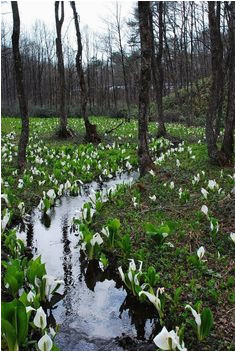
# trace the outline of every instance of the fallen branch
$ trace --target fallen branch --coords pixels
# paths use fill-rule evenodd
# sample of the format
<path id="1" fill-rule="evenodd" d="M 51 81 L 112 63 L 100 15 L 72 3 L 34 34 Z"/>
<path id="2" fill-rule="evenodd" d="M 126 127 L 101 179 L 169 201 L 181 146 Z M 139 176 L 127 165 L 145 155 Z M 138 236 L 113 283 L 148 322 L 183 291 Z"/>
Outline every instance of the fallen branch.
<path id="1" fill-rule="evenodd" d="M 120 127 L 124 122 L 123 120 L 122 122 L 115 127 L 110 130 L 105 131 L 106 134 L 108 134 Z"/>

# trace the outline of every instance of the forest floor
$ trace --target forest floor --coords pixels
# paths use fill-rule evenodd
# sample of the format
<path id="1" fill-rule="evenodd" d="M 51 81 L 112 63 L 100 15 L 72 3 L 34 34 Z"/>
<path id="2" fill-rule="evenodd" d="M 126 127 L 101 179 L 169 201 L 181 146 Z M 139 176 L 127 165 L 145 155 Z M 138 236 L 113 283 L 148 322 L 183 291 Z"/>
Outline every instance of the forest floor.
<path id="1" fill-rule="evenodd" d="M 122 188 L 95 213 L 91 226 L 94 232 L 100 232 L 110 219 L 118 218 L 121 224 L 119 234 L 121 238 L 127 235 L 131 238 L 131 247 L 125 251 L 118 247 L 112 250 L 123 269 L 128 267 L 128 258 L 143 261 L 143 271 L 151 266 L 155 268 L 159 276 L 157 286 L 165 288 L 166 299 L 164 311 L 164 325 L 170 330 L 183 324 L 185 328 L 184 339 L 187 350 L 234 350 L 234 244 L 230 236 L 234 229 L 234 169 L 215 166 L 211 165 L 208 160 L 203 128 L 187 127 L 183 125 L 171 124 L 167 126 L 168 134 L 172 136 L 171 141 L 155 139 L 156 125 L 150 122 L 149 133 L 151 154 L 156 161 L 156 168 L 153 173 L 141 178 L 130 187 Z M 83 144 L 84 129 L 82 119 L 69 119 L 69 126 L 76 134 L 73 139 L 60 141 L 54 137 L 58 119 L 31 119 L 31 130 L 27 161 L 27 171 L 22 175 L 18 175 L 16 168 L 16 159 L 17 143 L 20 130 L 20 119 L 2 118 L 2 193 L 7 195 L 7 201 L 3 200 L 3 213 L 7 207 L 11 213 L 11 225 L 17 224 L 22 214 L 19 204 L 24 201 L 25 212 L 29 213 L 41 200 L 43 193 L 53 188 L 58 193 L 59 185 L 69 181 L 72 195 L 76 192 L 76 187 L 72 187 L 78 179 L 84 183 L 96 180 L 103 181 L 112 177 L 116 172 L 137 170 L 137 122 L 124 123 L 108 135 L 105 130 L 111 129 L 120 123 L 120 120 L 97 117 L 90 120 L 98 125 L 98 131 L 102 138 L 102 144 L 95 146 Z M 202 342 L 198 342 L 192 324 L 191 311 L 183 309 L 187 303 L 193 306 L 198 302 L 202 302 L 202 307 L 208 307 L 212 310 L 214 322 L 210 335 Z M 202 245 L 205 249 L 204 261 L 198 260 L 197 251 Z M 160 244 L 159 231 L 169 234 Z M 208 207 L 208 215 L 204 214 L 201 209 L 204 204 Z M 105 248 L 107 252 L 109 260 L 109 249 Z M 202 187 L 207 193 L 201 192 Z"/>

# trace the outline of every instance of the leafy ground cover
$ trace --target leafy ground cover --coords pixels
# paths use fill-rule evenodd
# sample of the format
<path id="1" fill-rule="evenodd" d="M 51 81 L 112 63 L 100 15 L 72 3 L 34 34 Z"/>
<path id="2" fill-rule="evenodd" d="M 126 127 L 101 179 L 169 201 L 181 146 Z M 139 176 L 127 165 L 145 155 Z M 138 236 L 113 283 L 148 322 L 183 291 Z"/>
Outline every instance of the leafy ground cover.
<path id="1" fill-rule="evenodd" d="M 204 129 L 172 124 L 168 125 L 167 129 L 171 139 L 155 139 L 156 126 L 151 122 L 149 128 L 150 149 L 157 168 L 130 187 L 121 187 L 102 204 L 96 202 L 96 213 L 91 217 L 88 210 L 83 214 L 84 222 L 78 221 L 83 241 L 88 240 L 84 247 L 92 258 L 97 255 L 106 267 L 110 252 L 117 257 L 120 273 L 124 273 L 130 268 L 129 259 L 142 261 L 142 273 L 155 272 L 154 276 L 137 274 L 140 284 L 149 281 L 150 287 L 149 292 L 164 287 L 165 304 L 161 304 L 158 311 L 168 331 L 178 326 L 184 331 L 184 342 L 188 350 L 234 350 L 234 244 L 232 240 L 234 229 L 234 195 L 232 190 L 234 185 L 233 168 L 220 168 L 209 164 L 204 139 Z M 103 181 L 123 172 L 137 169 L 137 121 L 125 123 L 110 133 L 106 133 L 121 122 L 100 117 L 90 119 L 98 125 L 98 131 L 104 141 L 97 146 L 82 144 L 84 132 L 82 119 L 69 119 L 70 127 L 76 132 L 76 136 L 69 141 L 57 141 L 54 135 L 58 123 L 58 119 L 31 119 L 31 133 L 27 156 L 27 170 L 20 176 L 16 169 L 16 161 L 17 141 L 20 130 L 20 119 L 4 118 L 2 122 L 2 179 L 3 221 L 2 226 L 4 241 L 8 237 L 10 228 L 35 206 L 46 212 L 54 203 L 55 198 L 64 194 L 77 195 L 81 184 L 97 179 Z M 210 308 L 213 314 L 214 324 L 209 334 L 201 342 L 196 336 L 194 320 L 189 309 L 185 309 L 186 305 L 197 308 L 200 302 L 203 308 Z M 133 286 L 126 276 L 123 281 L 139 299 L 140 294 L 139 285 Z M 8 254 L 9 250 L 4 242 L 3 248 Z M 103 248 L 103 254 L 99 249 L 100 244 Z M 145 300 L 145 293 L 140 297 Z"/>

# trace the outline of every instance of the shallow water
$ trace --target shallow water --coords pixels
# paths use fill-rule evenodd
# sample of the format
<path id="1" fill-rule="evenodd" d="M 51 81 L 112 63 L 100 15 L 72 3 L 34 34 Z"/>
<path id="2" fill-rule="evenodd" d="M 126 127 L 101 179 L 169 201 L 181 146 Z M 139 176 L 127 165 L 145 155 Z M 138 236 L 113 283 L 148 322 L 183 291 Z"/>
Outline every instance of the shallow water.
<path id="1" fill-rule="evenodd" d="M 144 350 L 149 349 L 146 341 L 151 337 L 153 327 L 157 324 L 153 316 L 153 311 L 148 305 L 135 302 L 121 285 L 120 280 L 115 278 L 114 271 L 108 269 L 103 271 L 96 260 L 88 262 L 81 254 L 78 244 L 78 238 L 73 231 L 71 225 L 71 220 L 82 207 L 84 203 L 89 201 L 89 197 L 92 189 L 104 191 L 117 184 L 128 183 L 139 177 L 137 173 L 122 175 L 105 183 L 101 184 L 94 182 L 83 187 L 82 195 L 75 197 L 62 197 L 51 211 L 49 215 L 42 218 L 42 214 L 36 209 L 26 224 L 27 245 L 31 247 L 34 256 L 42 255 L 42 262 L 46 263 L 47 273 L 59 279 L 63 279 L 65 283 L 64 289 L 65 297 L 49 312 L 51 322 L 56 322 L 62 326 L 56 338 L 56 342 L 60 349 L 65 351 L 100 350 L 129 350 L 140 349 L 140 344 L 144 344 Z"/>

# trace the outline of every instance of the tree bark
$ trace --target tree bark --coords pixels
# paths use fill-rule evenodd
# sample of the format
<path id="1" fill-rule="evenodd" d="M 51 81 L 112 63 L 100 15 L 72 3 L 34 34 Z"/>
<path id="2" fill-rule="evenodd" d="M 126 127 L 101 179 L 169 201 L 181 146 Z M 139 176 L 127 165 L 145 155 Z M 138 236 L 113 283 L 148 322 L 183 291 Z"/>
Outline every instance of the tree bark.
<path id="1" fill-rule="evenodd" d="M 140 81 L 139 104 L 139 110 L 138 147 L 138 159 L 139 163 L 140 175 L 142 176 L 147 173 L 151 169 L 155 167 L 151 159 L 149 152 L 147 137 L 148 125 L 148 118 L 149 96 L 151 77 L 151 39 L 150 16 L 150 1 L 138 1 L 139 24 L 141 44 L 141 70 Z"/>
<path id="2" fill-rule="evenodd" d="M 235 4 L 233 1 L 229 2 L 225 2 L 226 10 L 228 13 L 228 26 L 229 30 L 228 37 L 228 55 L 227 59 L 228 65 L 228 77 L 227 98 L 227 107 L 225 121 L 225 129 L 222 147 L 222 150 L 228 162 L 228 163 L 232 162 L 233 152 L 234 135 L 235 103 Z"/>
<path id="3" fill-rule="evenodd" d="M 82 50 L 83 50 L 82 46 L 80 30 L 79 26 L 78 15 L 76 9 L 75 1 L 70 2 L 73 12 L 76 33 L 78 50 L 76 56 L 76 68 L 79 79 L 79 82 L 81 90 L 81 104 L 82 118 L 83 116 L 86 131 L 85 140 L 88 142 L 97 143 L 101 141 L 101 139 L 98 135 L 96 129 L 96 125 L 90 123 L 87 112 L 87 100 L 88 100 L 86 84 L 82 64 Z"/>
<path id="4" fill-rule="evenodd" d="M 18 147 L 18 167 L 21 171 L 24 167 L 26 162 L 26 150 L 28 142 L 29 136 L 29 126 L 28 107 L 24 87 L 23 75 L 23 71 L 20 52 L 19 48 L 20 26 L 20 20 L 17 1 L 11 1 L 11 4 L 13 16 L 13 26 L 12 43 L 14 63 L 16 80 L 16 85 L 22 123 L 21 134 Z"/>
<path id="5" fill-rule="evenodd" d="M 157 137 L 166 136 L 166 130 L 164 122 L 163 113 L 163 101 L 162 103 L 163 95 L 163 83 L 164 77 L 162 64 L 163 42 L 163 3 L 161 0 L 158 4 L 159 22 L 159 43 L 157 57 L 155 54 L 154 29 L 153 31 L 153 16 L 150 8 L 150 18 L 151 40 L 151 50 L 152 48 L 151 62 L 153 78 L 155 93 L 157 112 L 157 118 L 158 126 Z"/>
<path id="6" fill-rule="evenodd" d="M 64 20 L 64 2 L 62 1 L 55 1 L 55 10 L 56 30 L 57 34 L 56 43 L 56 50 L 58 62 L 59 83 L 60 107 L 60 125 L 59 136 L 63 138 L 67 137 L 70 133 L 67 129 L 67 122 L 66 103 L 65 94 L 66 86 L 65 79 L 64 60 L 63 55 L 61 35 L 61 31 Z M 61 16 L 59 20 L 59 17 L 59 5 L 61 5 Z"/>
<path id="7" fill-rule="evenodd" d="M 220 18 L 219 3 L 217 3 L 217 11 L 215 1 L 208 1 L 209 19 L 210 40 L 211 44 L 211 52 L 212 74 L 212 80 L 207 117 L 206 122 L 206 137 L 209 159 L 214 163 L 220 164 L 220 154 L 217 147 L 217 137 L 218 139 L 220 121 L 222 113 L 223 95 L 223 69 L 222 65 L 223 57 L 223 47 L 221 39 L 220 28 Z"/>

